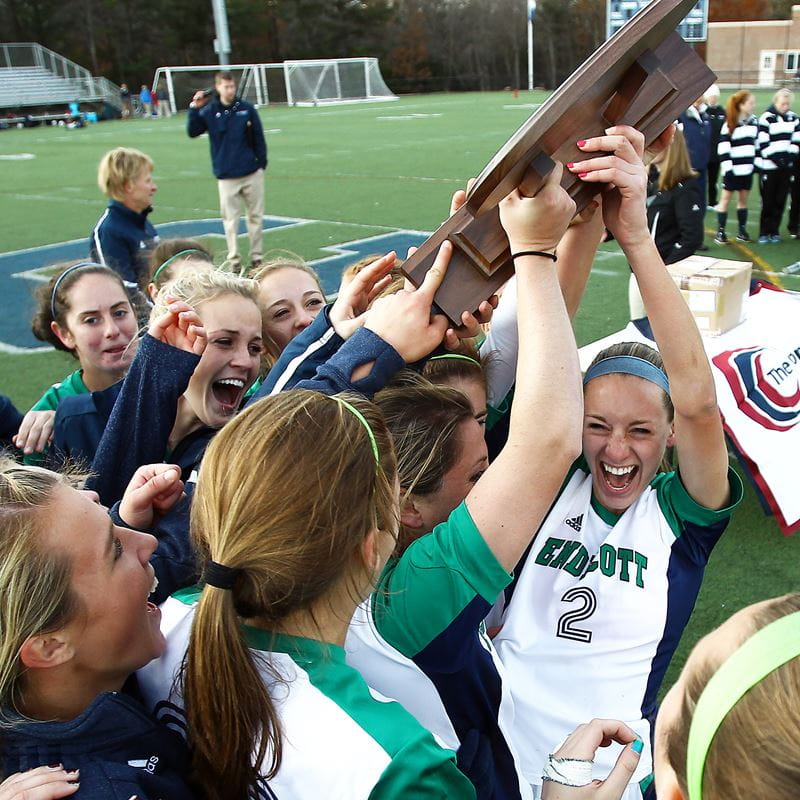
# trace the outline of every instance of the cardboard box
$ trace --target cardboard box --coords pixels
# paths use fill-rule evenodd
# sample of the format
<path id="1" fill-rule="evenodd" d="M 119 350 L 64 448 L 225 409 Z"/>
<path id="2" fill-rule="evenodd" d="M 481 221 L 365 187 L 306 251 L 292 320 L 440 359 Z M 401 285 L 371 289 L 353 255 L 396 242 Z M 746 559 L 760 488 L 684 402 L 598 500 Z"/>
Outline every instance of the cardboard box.
<path id="1" fill-rule="evenodd" d="M 692 312 L 701 333 L 709 335 L 719 335 L 738 325 L 744 318 L 744 299 L 748 296 L 753 263 L 719 259 L 694 255 L 667 267 Z"/>

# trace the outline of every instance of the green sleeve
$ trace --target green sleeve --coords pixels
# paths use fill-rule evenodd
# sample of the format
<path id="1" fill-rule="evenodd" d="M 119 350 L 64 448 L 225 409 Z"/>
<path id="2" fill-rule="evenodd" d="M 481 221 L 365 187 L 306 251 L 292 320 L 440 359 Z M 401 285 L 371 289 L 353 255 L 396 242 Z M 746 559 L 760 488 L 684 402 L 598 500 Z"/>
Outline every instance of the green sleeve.
<path id="1" fill-rule="evenodd" d="M 417 739 L 397 752 L 368 796 L 372 800 L 396 800 L 403 798 L 418 800 L 473 800 L 476 796 L 474 788 L 466 776 L 457 768 L 452 752 L 438 747 L 429 735 L 422 739 Z"/>
<path id="2" fill-rule="evenodd" d="M 510 582 L 512 577 L 497 560 L 475 525 L 466 506 L 463 502 L 451 514 L 447 521 L 413 543 L 400 558 L 390 562 L 382 574 L 373 597 L 373 608 L 377 629 L 383 638 L 407 657 L 413 658 L 459 618 L 459 625 L 475 630 L 499 594 Z M 472 611 L 465 617 L 462 613 L 469 605 Z"/>
<path id="3" fill-rule="evenodd" d="M 706 526 L 728 519 L 743 498 L 743 485 L 737 473 L 729 466 L 728 475 L 731 498 L 728 504 L 723 508 L 715 510 L 703 507 L 690 496 L 683 484 L 677 471 L 657 475 L 652 484 L 657 493 L 658 503 L 676 537 L 680 536 L 684 529 L 684 522 L 699 526 Z"/>

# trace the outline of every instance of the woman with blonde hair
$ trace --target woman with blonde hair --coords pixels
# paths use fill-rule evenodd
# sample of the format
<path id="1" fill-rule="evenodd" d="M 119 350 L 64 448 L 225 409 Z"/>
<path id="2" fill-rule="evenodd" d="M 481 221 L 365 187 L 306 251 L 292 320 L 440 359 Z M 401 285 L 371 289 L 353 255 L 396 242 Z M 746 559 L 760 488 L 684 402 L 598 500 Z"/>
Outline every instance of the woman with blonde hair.
<path id="1" fill-rule="evenodd" d="M 92 465 L 95 474 L 90 483 L 107 505 L 119 499 L 136 467 L 168 458 L 179 465 L 186 480 L 196 467 L 211 436 L 237 413 L 245 394 L 258 376 L 262 353 L 261 316 L 256 302 L 257 286 L 254 281 L 219 271 L 186 272 L 162 288 L 152 312 L 149 332 L 141 339 L 140 349 L 116 401 Z"/>
<path id="2" fill-rule="evenodd" d="M 129 289 L 136 290 L 141 273 L 146 269 L 146 260 L 150 250 L 158 239 L 157 231 L 147 218 L 152 209 L 151 200 L 158 187 L 152 179 L 153 161 L 144 152 L 131 148 L 120 147 L 107 152 L 101 160 L 98 169 L 98 184 L 101 190 L 109 199 L 109 204 L 92 231 L 89 242 L 90 258 L 117 271 Z"/>
<path id="3" fill-rule="evenodd" d="M 648 226 L 657 249 L 665 264 L 671 264 L 693 254 L 702 244 L 704 228 L 705 205 L 704 198 L 700 196 L 695 179 L 697 172 L 692 168 L 683 133 L 678 129 L 669 147 L 656 157 L 652 163 L 658 169 L 658 177 L 654 187 L 655 191 L 647 199 L 648 208 L 647 215 Z"/>
<path id="4" fill-rule="evenodd" d="M 758 120 L 753 114 L 755 106 L 755 96 L 750 92 L 743 89 L 734 93 L 728 100 L 726 107 L 726 120 L 722 127 L 718 147 L 723 185 L 720 202 L 717 208 L 718 230 L 715 241 L 720 244 L 728 242 L 726 230 L 728 207 L 734 191 L 737 195 L 738 241 L 747 242 L 752 241 L 746 229 L 748 213 L 747 202 L 758 160 L 757 156 Z"/>
<path id="5" fill-rule="evenodd" d="M 80 476 L 65 476 L 37 467 L 19 465 L 6 457 L 0 457 L 0 682 L 0 775 L 9 776 L 36 768 L 35 772 L 12 777 L 0 787 L 0 797 L 20 799 L 76 796 L 90 800 L 104 800 L 109 797 L 170 798 L 188 800 L 191 796 L 182 778 L 189 765 L 183 742 L 156 723 L 123 688 L 132 672 L 162 653 L 164 645 L 158 608 L 147 600 L 157 585 L 153 563 L 157 538 L 113 522 L 92 492 L 79 491 Z M 136 485 L 122 505 L 123 511 L 141 524 L 142 493 L 147 506 L 165 489 L 174 503 L 182 487 L 173 468 L 165 466 L 138 473 Z"/>
<path id="6" fill-rule="evenodd" d="M 679 678 L 662 703 L 658 718 L 655 754 L 655 782 L 659 800 L 744 800 L 748 798 L 769 798 L 773 800 L 795 800 L 800 789 L 800 761 L 796 744 L 800 715 L 800 594 L 794 593 L 747 606 L 701 640 L 693 650 Z"/>

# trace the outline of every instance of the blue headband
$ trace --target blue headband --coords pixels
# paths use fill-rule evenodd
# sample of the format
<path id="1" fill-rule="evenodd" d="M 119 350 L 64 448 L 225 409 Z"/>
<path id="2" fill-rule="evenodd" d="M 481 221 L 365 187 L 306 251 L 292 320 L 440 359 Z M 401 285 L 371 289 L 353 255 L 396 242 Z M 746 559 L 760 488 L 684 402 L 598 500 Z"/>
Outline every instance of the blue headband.
<path id="1" fill-rule="evenodd" d="M 57 292 L 64 278 L 71 273 L 85 267 L 96 267 L 103 266 L 94 262 L 87 261 L 78 263 L 67 268 L 59 275 L 54 284 L 51 294 L 50 307 L 52 320 L 56 321 L 56 312 L 55 305 Z"/>
<path id="2" fill-rule="evenodd" d="M 669 382 L 664 371 L 648 361 L 639 357 L 623 355 L 605 358 L 591 366 L 584 375 L 583 382 L 584 387 L 591 379 L 610 374 L 629 374 L 645 379 L 659 386 L 663 391 L 669 395 Z"/>

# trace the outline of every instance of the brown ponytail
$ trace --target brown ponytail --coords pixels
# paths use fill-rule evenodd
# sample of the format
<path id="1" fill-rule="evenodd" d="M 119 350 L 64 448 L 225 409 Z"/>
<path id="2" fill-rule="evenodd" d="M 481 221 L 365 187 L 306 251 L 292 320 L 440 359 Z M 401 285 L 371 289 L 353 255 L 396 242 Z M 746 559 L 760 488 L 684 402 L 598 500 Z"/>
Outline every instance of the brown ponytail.
<path id="1" fill-rule="evenodd" d="M 215 437 L 204 458 L 191 513 L 191 533 L 202 558 L 239 571 L 231 591 L 205 586 L 196 612 L 183 672 L 184 692 L 196 785 L 208 798 L 244 798 L 262 775 L 269 779 L 281 765 L 281 724 L 261 671 L 271 671 L 267 656 L 257 665 L 239 626 L 242 619 L 273 632 L 280 632 L 287 618 L 301 616 L 313 626 L 315 611 L 343 584 L 351 590 L 362 585 L 369 568 L 360 557 L 365 536 L 374 529 L 396 533 L 398 512 L 394 487 L 396 467 L 391 440 L 378 408 L 359 397 L 346 398 L 368 420 L 379 454 L 378 464 L 365 427 L 352 412 L 333 399 L 313 392 L 296 390 L 260 400 L 232 421 Z"/>

